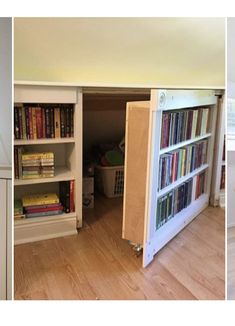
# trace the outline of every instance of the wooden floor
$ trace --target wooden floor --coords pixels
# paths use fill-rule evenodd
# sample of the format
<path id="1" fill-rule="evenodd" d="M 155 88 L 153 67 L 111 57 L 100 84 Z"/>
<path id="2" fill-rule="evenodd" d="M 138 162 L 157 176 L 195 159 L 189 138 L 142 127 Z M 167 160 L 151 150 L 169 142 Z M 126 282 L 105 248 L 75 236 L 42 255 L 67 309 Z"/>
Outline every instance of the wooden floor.
<path id="1" fill-rule="evenodd" d="M 235 300 L 235 227 L 228 229 L 227 238 L 228 236 L 228 282 L 227 284 L 228 288 L 227 295 L 228 299 L 232 299 Z"/>
<path id="2" fill-rule="evenodd" d="M 224 278 L 225 269 L 224 242 L 225 225 L 224 220 L 224 210 L 210 207 L 201 214 L 164 248 L 160 252 L 146 269 L 141 268 L 142 257 L 137 257 L 128 243 L 121 239 L 122 204 L 120 199 L 107 200 L 102 197 L 96 204 L 96 209 L 87 213 L 83 229 L 79 231 L 78 235 L 16 246 L 15 251 L 15 299 L 224 299 L 225 293 L 224 289 L 225 285 Z"/>

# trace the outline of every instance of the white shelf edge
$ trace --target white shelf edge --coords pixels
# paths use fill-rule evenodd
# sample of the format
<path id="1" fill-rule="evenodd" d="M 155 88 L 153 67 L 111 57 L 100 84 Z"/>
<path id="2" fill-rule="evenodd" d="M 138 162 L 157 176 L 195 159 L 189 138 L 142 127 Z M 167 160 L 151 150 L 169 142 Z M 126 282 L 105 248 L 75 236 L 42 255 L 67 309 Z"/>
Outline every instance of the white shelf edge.
<path id="1" fill-rule="evenodd" d="M 193 201 L 190 205 L 178 213 L 171 219 L 160 228 L 157 231 L 156 229 L 154 238 L 155 244 L 152 244 L 154 249 L 154 254 L 158 252 L 162 248 L 173 238 L 197 216 L 208 206 L 209 198 L 208 194 L 202 194 L 198 199 Z M 187 213 L 190 211 L 190 214 Z"/>
<path id="2" fill-rule="evenodd" d="M 182 177 L 168 186 L 160 190 L 157 194 L 157 198 L 158 198 L 164 195 L 181 184 L 182 183 L 198 174 L 203 171 L 207 169 L 209 166 L 209 164 L 203 164 L 202 166 L 195 170 L 183 177 Z"/>
<path id="3" fill-rule="evenodd" d="M 73 174 L 68 168 L 64 167 L 55 167 L 55 176 L 50 178 L 45 178 L 27 179 L 15 179 L 14 182 L 14 186 L 20 186 L 36 184 L 52 183 L 56 182 L 65 181 L 75 180 L 75 178 Z"/>
<path id="4" fill-rule="evenodd" d="M 187 140 L 171 146 L 164 148 L 159 151 L 159 155 L 163 155 L 164 154 L 175 150 L 188 145 L 204 139 L 211 137 L 211 133 L 207 133 L 207 134 L 200 136 L 196 137 L 192 139 Z"/>
<path id="5" fill-rule="evenodd" d="M 73 212 L 69 213 L 65 213 L 58 215 L 54 215 L 39 217 L 30 218 L 26 218 L 19 220 L 15 220 L 14 222 L 15 228 L 22 227 L 24 227 L 28 225 L 39 225 L 51 223 L 55 223 L 57 221 L 62 221 L 71 219 L 76 218 L 76 212 Z"/>
<path id="6" fill-rule="evenodd" d="M 65 138 L 56 138 L 44 139 L 40 139 L 20 140 L 14 140 L 14 145 L 16 146 L 33 145 L 53 144 L 71 143 L 75 143 L 75 138 L 73 137 L 67 137 L 69 138 L 63 137 Z"/>

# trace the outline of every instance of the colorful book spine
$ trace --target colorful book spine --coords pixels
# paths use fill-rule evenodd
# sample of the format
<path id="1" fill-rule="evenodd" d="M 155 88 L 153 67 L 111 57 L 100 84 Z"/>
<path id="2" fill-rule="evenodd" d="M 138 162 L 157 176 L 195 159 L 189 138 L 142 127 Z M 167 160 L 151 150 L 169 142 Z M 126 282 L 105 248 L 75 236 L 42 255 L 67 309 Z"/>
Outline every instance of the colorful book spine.
<path id="1" fill-rule="evenodd" d="M 162 189 L 168 186 L 173 182 L 197 169 L 203 165 L 207 162 L 207 148 L 208 144 L 207 140 L 203 140 L 179 149 L 169 153 L 165 154 L 160 157 L 159 166 L 159 185 L 158 190 Z"/>
<path id="2" fill-rule="evenodd" d="M 205 134 L 209 131 L 210 123 L 210 108 L 197 108 L 199 109 L 187 110 L 178 110 L 173 112 L 169 111 L 169 112 L 164 111 L 162 115 L 161 140 L 160 144 L 161 148 L 165 148 L 176 144 Z"/>

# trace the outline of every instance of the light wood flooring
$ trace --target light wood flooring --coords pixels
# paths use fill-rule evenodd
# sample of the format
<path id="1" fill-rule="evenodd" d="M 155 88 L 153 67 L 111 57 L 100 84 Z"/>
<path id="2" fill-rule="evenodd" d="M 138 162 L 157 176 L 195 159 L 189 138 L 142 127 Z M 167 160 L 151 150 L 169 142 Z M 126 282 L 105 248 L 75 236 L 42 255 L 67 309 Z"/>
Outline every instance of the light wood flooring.
<path id="1" fill-rule="evenodd" d="M 235 227 L 228 229 L 227 237 L 228 237 L 228 282 L 227 284 L 228 288 L 227 295 L 228 299 L 231 299 L 235 300 Z"/>
<path id="2" fill-rule="evenodd" d="M 224 239 L 225 227 L 223 209 L 209 207 L 201 214 L 176 237 L 158 253 L 153 262 L 145 270 L 141 266 L 142 257 L 137 257 L 127 241 L 121 239 L 122 209 L 122 201 L 118 199 L 105 199 L 101 197 L 96 203 L 96 209 L 87 212 L 83 228 L 79 231 L 78 235 L 15 246 L 15 299 L 224 299 L 225 276 Z"/>

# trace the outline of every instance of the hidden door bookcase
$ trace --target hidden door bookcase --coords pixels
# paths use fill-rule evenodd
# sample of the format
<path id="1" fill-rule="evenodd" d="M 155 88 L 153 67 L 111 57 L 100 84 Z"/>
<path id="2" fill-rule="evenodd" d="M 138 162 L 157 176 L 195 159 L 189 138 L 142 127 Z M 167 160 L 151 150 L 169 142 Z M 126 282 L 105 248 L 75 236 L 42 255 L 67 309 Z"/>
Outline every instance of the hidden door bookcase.
<path id="1" fill-rule="evenodd" d="M 24 179 L 15 179 L 14 188 L 15 199 L 20 199 L 25 195 L 37 193 L 47 193 L 54 192 L 59 194 L 59 183 L 63 181 L 69 181 L 74 180 L 75 186 L 74 200 L 75 202 L 75 212 L 65 213 L 59 215 L 38 217 L 15 220 L 15 244 L 23 243 L 58 237 L 77 233 L 77 228 L 82 226 L 82 206 L 81 202 L 82 182 L 82 124 L 81 93 L 79 89 L 75 87 L 34 86 L 30 85 L 15 85 L 15 111 L 24 105 L 72 105 L 74 114 L 73 118 L 74 124 L 74 137 L 68 137 L 29 139 L 15 139 L 14 146 L 20 147 L 31 152 L 42 152 L 49 151 L 54 153 L 55 159 L 55 173 L 54 177 L 48 178 Z"/>
<path id="2" fill-rule="evenodd" d="M 123 238 L 127 239 L 138 246 L 143 248 L 143 266 L 147 266 L 152 260 L 155 254 L 190 222 L 204 209 L 208 206 L 211 189 L 210 188 L 211 184 L 213 161 L 214 140 L 217 112 L 217 98 L 214 91 L 202 90 L 151 90 L 151 100 L 143 102 L 131 102 L 127 104 L 126 133 L 125 177 L 124 200 Z M 165 155 L 205 140 L 207 141 L 207 151 L 205 161 L 198 167 L 185 174 L 162 189 L 160 187 L 161 178 L 159 176 L 160 164 L 160 159 Z M 162 129 L 165 126 L 163 121 L 165 113 L 181 112 L 204 108 L 208 110 L 208 127 L 204 128 L 204 132 L 193 136 L 170 145 L 161 146 Z M 192 179 L 192 187 L 191 191 L 196 191 L 195 184 L 198 176 L 204 172 L 203 192 L 199 196 L 194 194 L 185 207 L 178 212 L 169 216 L 160 227 L 156 227 L 156 223 L 159 213 L 159 199 L 174 191 Z M 185 200 L 183 195 L 180 199 Z"/>

